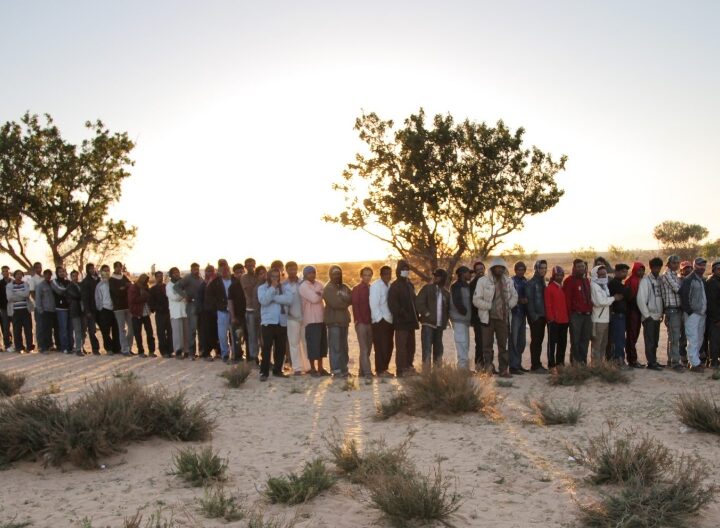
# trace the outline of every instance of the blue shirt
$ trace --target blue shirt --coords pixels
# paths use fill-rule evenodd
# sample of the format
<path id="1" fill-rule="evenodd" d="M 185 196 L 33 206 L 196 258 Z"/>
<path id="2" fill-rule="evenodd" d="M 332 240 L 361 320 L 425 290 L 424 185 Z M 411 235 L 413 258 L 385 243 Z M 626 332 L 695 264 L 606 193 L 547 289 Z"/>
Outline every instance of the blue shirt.
<path id="1" fill-rule="evenodd" d="M 513 276 L 512 279 L 513 283 L 518 295 L 518 299 L 527 298 L 526 287 L 528 280 L 524 277 Z M 519 302 L 512 310 L 512 314 L 523 317 L 527 315 L 527 304 L 522 304 Z"/>
<path id="2" fill-rule="evenodd" d="M 277 287 L 272 287 L 266 281 L 258 287 L 258 300 L 261 306 L 261 325 L 279 324 L 282 326 L 287 326 L 287 316 L 288 306 L 292 303 L 293 297 L 293 293 L 288 289 L 281 286 Z"/>

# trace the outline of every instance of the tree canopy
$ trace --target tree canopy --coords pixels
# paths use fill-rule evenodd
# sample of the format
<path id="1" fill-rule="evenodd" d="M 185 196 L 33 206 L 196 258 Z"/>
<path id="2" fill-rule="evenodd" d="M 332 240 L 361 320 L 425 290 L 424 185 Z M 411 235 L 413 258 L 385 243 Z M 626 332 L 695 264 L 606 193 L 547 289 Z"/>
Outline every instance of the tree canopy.
<path id="1" fill-rule="evenodd" d="M 696 256 L 700 248 L 701 241 L 708 236 L 709 232 L 707 228 L 698 224 L 689 224 L 684 222 L 668 220 L 656 225 L 653 232 L 654 237 L 659 241 L 664 251 L 677 254 L 684 259 L 690 259 Z"/>
<path id="2" fill-rule="evenodd" d="M 409 261 L 413 272 L 428 281 L 434 268 L 445 266 L 451 274 L 461 259 L 473 256 L 484 258 L 498 247 L 506 235 L 523 227 L 523 222 L 528 216 L 544 212 L 557 204 L 563 193 L 555 181 L 556 174 L 565 168 L 566 155 L 555 161 L 550 155 L 535 147 L 527 148 L 523 145 L 524 128 L 513 131 L 500 120 L 493 126 L 468 120 L 456 124 L 451 115 L 435 115 L 430 126 L 426 126 L 423 108 L 407 118 L 403 127 L 395 130 L 393 120 L 383 120 L 374 113 L 363 114 L 357 119 L 354 127 L 367 148 L 367 153 L 358 153 L 343 173 L 341 182 L 333 187 L 344 195 L 345 209 L 336 215 L 325 215 L 324 219 L 353 229 L 360 229 L 389 244 L 399 256 Z"/>
<path id="3" fill-rule="evenodd" d="M 6 253 L 22 266 L 30 268 L 32 263 L 28 248 L 27 229 L 34 229 L 46 244 L 56 266 L 61 265 L 67 259 L 76 259 L 100 248 L 114 247 L 131 242 L 136 233 L 136 228 L 108 217 L 108 208 L 120 199 L 122 181 L 129 176 L 128 167 L 134 165 L 129 155 L 134 146 L 126 133 L 112 133 L 99 121 L 84 123 L 93 136 L 76 145 L 64 140 L 49 114 L 42 122 L 39 116 L 26 113 L 19 122 L 6 122 L 0 129 L 0 252 Z"/>

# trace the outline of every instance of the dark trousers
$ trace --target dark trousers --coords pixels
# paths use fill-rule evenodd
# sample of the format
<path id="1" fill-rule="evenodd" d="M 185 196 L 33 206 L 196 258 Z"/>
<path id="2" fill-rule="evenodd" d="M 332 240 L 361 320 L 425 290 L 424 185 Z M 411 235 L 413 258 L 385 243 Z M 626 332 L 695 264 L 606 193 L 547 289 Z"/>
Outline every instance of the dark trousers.
<path id="1" fill-rule="evenodd" d="M 717 366 L 720 362 L 720 321 L 711 321 L 708 319 L 706 323 L 706 327 L 709 327 L 709 348 L 711 363 L 712 366 Z"/>
<path id="2" fill-rule="evenodd" d="M 627 315 L 627 321 L 626 336 L 625 351 L 627 363 L 631 365 L 637 363 L 638 359 L 636 345 L 640 334 L 641 324 L 641 314 L 637 308 L 629 308 Z"/>
<path id="3" fill-rule="evenodd" d="M 443 339 L 443 328 L 433 328 L 423 324 L 421 331 L 421 346 L 423 367 L 429 366 L 432 358 L 432 363 L 437 365 L 441 363 L 444 352 Z"/>
<path id="4" fill-rule="evenodd" d="M 645 346 L 645 355 L 648 366 L 657 364 L 657 359 L 656 354 L 659 343 L 660 329 L 660 321 L 649 318 L 642 322 L 644 342 Z"/>
<path id="5" fill-rule="evenodd" d="M 97 313 L 91 313 L 89 314 L 85 314 L 83 322 L 83 337 L 86 331 L 91 345 L 91 349 L 93 353 L 99 353 L 100 345 L 96 335 L 97 329 L 96 323 L 97 317 Z"/>
<path id="6" fill-rule="evenodd" d="M 287 328 L 276 323 L 270 325 L 263 325 L 261 330 L 263 337 L 262 353 L 260 371 L 262 375 L 269 375 L 271 359 L 271 351 L 272 353 L 273 373 L 281 375 L 285 356 L 285 347 L 287 340 Z"/>
<path id="7" fill-rule="evenodd" d="M 321 359 L 328 356 L 327 330 L 324 323 L 311 323 L 306 325 L 305 332 L 306 348 L 308 359 L 313 361 Z"/>
<path id="8" fill-rule="evenodd" d="M 396 372 L 399 376 L 404 372 L 413 368 L 413 364 L 416 344 L 415 334 L 415 330 L 403 330 L 395 329 L 395 343 L 396 355 L 395 359 L 396 367 Z"/>
<path id="9" fill-rule="evenodd" d="M 530 322 L 530 335 L 531 339 L 530 344 L 531 369 L 536 369 L 542 367 L 541 358 L 542 346 L 545 336 L 546 321 L 544 317 L 539 317 L 538 319 Z"/>
<path id="10" fill-rule="evenodd" d="M 212 350 L 215 350 L 218 355 L 220 352 L 217 325 L 217 310 L 203 310 L 200 315 L 200 326 L 202 329 L 201 337 L 202 345 L 201 343 L 202 355 L 204 357 L 209 357 Z"/>
<path id="11" fill-rule="evenodd" d="M 567 342 L 567 336 L 569 324 L 567 323 L 562 323 L 548 322 L 548 342 L 547 346 L 548 368 L 552 368 L 564 365 Z"/>
<path id="12" fill-rule="evenodd" d="M 4 307 L 0 307 L 0 325 L 1 331 L 3 335 L 3 344 L 5 349 L 9 348 L 12 342 L 11 329 L 11 322 Z M 0 282 L 0 288 L 5 286 Z"/>
<path id="13" fill-rule="evenodd" d="M 472 325 L 474 333 L 475 353 L 475 367 L 478 372 L 484 370 L 483 342 L 482 341 L 482 325 L 479 323 L 477 323 Z"/>
<path id="14" fill-rule="evenodd" d="M 611 359 L 615 362 L 620 365 L 624 363 L 626 339 L 626 333 L 627 323 L 626 314 L 620 313 L 619 314 L 613 313 L 610 319 L 610 333 L 609 342 L 612 343 L 612 351 Z"/>
<path id="15" fill-rule="evenodd" d="M 380 322 L 372 324 L 372 332 L 373 344 L 375 352 L 375 369 L 377 374 L 388 371 L 393 351 L 393 341 L 394 333 L 392 324 L 383 319 Z"/>
<path id="16" fill-rule="evenodd" d="M 103 346 L 106 352 L 120 353 L 121 349 L 118 334 L 117 322 L 113 310 L 103 309 L 98 314 L 98 322 L 103 340 Z"/>
<path id="17" fill-rule="evenodd" d="M 51 312 L 43 312 L 41 313 L 36 311 L 36 329 L 38 345 L 40 351 L 49 351 L 52 347 L 52 339 L 53 323 L 55 318 L 55 314 Z"/>
<path id="18" fill-rule="evenodd" d="M 27 351 L 30 351 L 33 347 L 33 338 L 32 319 L 30 313 L 27 309 L 15 309 L 12 318 L 13 331 L 14 347 L 16 352 L 20 352 L 23 348 Z M 23 332 L 25 340 L 23 343 Z"/>
<path id="19" fill-rule="evenodd" d="M 153 328 L 151 322 L 150 315 L 137 318 L 139 317 L 132 317 L 133 335 L 134 336 L 137 348 L 139 354 L 143 354 L 145 352 L 142 341 L 142 331 L 144 327 L 146 335 L 146 339 L 148 347 L 148 352 L 152 355 L 155 351 L 155 339 L 153 333 Z"/>
<path id="20" fill-rule="evenodd" d="M 157 347 L 161 355 L 168 355 L 172 354 L 173 350 L 172 336 L 169 312 L 155 312 L 155 322 L 157 337 Z"/>
<path id="21" fill-rule="evenodd" d="M 576 312 L 571 314 L 570 320 L 571 356 L 572 363 L 582 364 L 586 364 L 589 346 L 592 335 L 592 322 L 591 315 Z"/>

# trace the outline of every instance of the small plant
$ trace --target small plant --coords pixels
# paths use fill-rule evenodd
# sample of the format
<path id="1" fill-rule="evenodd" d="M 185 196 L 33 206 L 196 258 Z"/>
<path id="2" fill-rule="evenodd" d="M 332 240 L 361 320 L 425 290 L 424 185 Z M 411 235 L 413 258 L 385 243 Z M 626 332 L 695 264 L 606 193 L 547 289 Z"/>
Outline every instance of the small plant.
<path id="1" fill-rule="evenodd" d="M 352 391 L 357 389 L 358 387 L 354 378 L 348 378 L 339 387 L 341 391 L 346 392 Z"/>
<path id="2" fill-rule="evenodd" d="M 129 381 L 133 381 L 137 380 L 137 376 L 134 371 L 130 370 L 124 370 L 118 371 L 113 372 L 113 377 L 117 379 L 121 379 Z"/>
<path id="3" fill-rule="evenodd" d="M 32 521 L 16 521 L 16 517 L 12 517 L 14 518 L 6 522 L 0 523 L 0 528 L 26 528 L 32 526 Z"/>
<path id="4" fill-rule="evenodd" d="M 79 521 L 78 526 L 78 528 L 93 528 L 92 521 L 89 517 L 84 517 L 83 519 Z"/>
<path id="5" fill-rule="evenodd" d="M 198 452 L 192 448 L 183 449 L 177 452 L 173 456 L 173 462 L 174 468 L 171 473 L 179 477 L 194 487 L 206 486 L 215 483 L 224 481 L 226 478 L 226 473 L 228 465 L 226 459 L 222 459 L 213 451 L 211 447 L 206 447 Z"/>
<path id="6" fill-rule="evenodd" d="M 245 514 L 241 506 L 237 497 L 230 495 L 226 495 L 222 487 L 217 487 L 213 488 L 206 488 L 204 497 L 199 500 L 201 512 L 208 518 L 221 518 L 228 522 L 236 521 L 244 518 Z"/>
<path id="7" fill-rule="evenodd" d="M 421 475 L 414 471 L 392 475 L 382 475 L 372 481 L 370 487 L 372 505 L 381 511 L 394 526 L 403 527 L 415 522 L 439 521 L 446 524 L 449 517 L 457 511 L 461 503 L 461 496 L 450 485 L 443 476 L 438 465 L 433 474 L 427 475 Z"/>
<path id="8" fill-rule="evenodd" d="M 607 383 L 628 383 L 630 379 L 617 365 L 607 362 L 602 362 L 596 365 L 590 366 L 582 364 L 572 364 L 564 366 L 560 366 L 552 370 L 548 380 L 549 384 L 555 386 L 570 386 L 583 384 L 593 376 Z"/>
<path id="9" fill-rule="evenodd" d="M 682 423 L 689 427 L 702 431 L 716 434 L 720 434 L 720 408 L 714 399 L 701 393 L 697 392 L 695 393 L 687 393 L 681 394 L 676 405 L 676 413 Z"/>
<path id="10" fill-rule="evenodd" d="M 376 410 L 376 418 L 379 420 L 385 420 L 402 412 L 408 408 L 410 403 L 408 397 L 402 392 L 398 392 L 385 401 L 378 403 Z"/>
<path id="11" fill-rule="evenodd" d="M 513 382 L 512 380 L 498 379 L 495 382 L 496 386 L 503 388 L 509 388 L 513 387 Z"/>
<path id="12" fill-rule="evenodd" d="M 248 362 L 244 362 L 231 367 L 220 374 L 226 381 L 229 388 L 238 388 L 243 385 L 251 374 L 253 370 L 252 366 Z"/>
<path id="13" fill-rule="evenodd" d="M 272 477 L 267 480 L 265 494 L 272 503 L 281 503 L 291 505 L 304 503 L 335 484 L 335 479 L 328 471 L 324 463 L 320 458 L 311 462 L 307 462 L 300 474 L 290 473 L 281 477 Z"/>
<path id="14" fill-rule="evenodd" d="M 527 405 L 533 412 L 533 422 L 542 425 L 575 425 L 578 421 L 582 414 L 581 404 L 572 404 L 565 408 L 561 407 L 553 402 L 549 401 L 544 398 L 539 399 L 528 400 Z"/>
<path id="15" fill-rule="evenodd" d="M 18 393 L 24 384 L 26 379 L 25 376 L 18 374 L 6 374 L 0 371 L 0 396 L 10 397 Z"/>
<path id="16" fill-rule="evenodd" d="M 672 462 L 673 458 L 669 450 L 663 445 L 649 436 L 637 437 L 633 431 L 626 431 L 621 434 L 616 434 L 611 426 L 608 431 L 604 431 L 599 436 L 589 439 L 588 448 L 568 448 L 568 454 L 574 458 L 578 463 L 588 468 L 592 473 L 590 480 L 596 484 L 611 483 L 621 483 L 637 480 L 647 484 L 656 481 Z"/>
<path id="17" fill-rule="evenodd" d="M 133 517 L 125 518 L 123 522 L 123 528 L 174 528 L 177 526 L 171 513 L 169 518 L 165 518 L 161 509 L 158 509 L 157 511 L 151 514 L 143 524 L 144 517 L 139 510 L 135 514 Z"/>
<path id="18" fill-rule="evenodd" d="M 296 517 L 288 521 L 276 515 L 270 515 L 266 517 L 264 511 L 259 508 L 254 508 L 248 515 L 248 523 L 247 528 L 293 528 L 296 523 Z"/>
<path id="19" fill-rule="evenodd" d="M 617 365 L 611 362 L 601 362 L 590 367 L 590 369 L 592 376 L 597 378 L 606 383 L 622 383 L 624 384 L 629 382 L 630 380 L 629 376 Z"/>
<path id="20" fill-rule="evenodd" d="M 61 388 L 57 383 L 51 382 L 47 387 L 44 392 L 48 394 L 58 394 L 61 392 Z"/>

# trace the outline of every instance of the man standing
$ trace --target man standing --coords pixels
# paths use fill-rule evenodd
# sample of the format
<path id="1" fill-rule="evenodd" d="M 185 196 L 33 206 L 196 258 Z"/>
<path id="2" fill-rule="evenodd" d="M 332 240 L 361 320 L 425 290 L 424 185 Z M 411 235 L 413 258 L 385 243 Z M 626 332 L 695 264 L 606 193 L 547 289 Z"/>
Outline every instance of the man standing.
<path id="1" fill-rule="evenodd" d="M 175 291 L 185 299 L 188 325 L 189 354 L 193 360 L 198 354 L 198 334 L 199 316 L 202 310 L 202 306 L 199 299 L 199 291 L 203 281 L 200 275 L 200 265 L 196 263 L 192 263 L 190 269 L 190 273 L 184 276 L 174 285 Z"/>
<path id="2" fill-rule="evenodd" d="M 324 321 L 327 327 L 331 371 L 334 377 L 349 378 L 348 365 L 349 358 L 348 349 L 348 331 L 350 320 L 350 314 L 348 309 L 352 302 L 351 290 L 342 282 L 342 269 L 335 265 L 329 268 L 329 280 L 323 291 L 323 299 L 325 303 Z"/>
<path id="3" fill-rule="evenodd" d="M 447 326 L 449 315 L 450 294 L 445 287 L 447 280 L 447 273 L 444 269 L 440 268 L 433 272 L 433 282 L 422 287 L 416 299 L 416 305 L 421 324 L 421 345 L 423 369 L 430 369 L 431 363 L 436 366 L 441 365 L 444 352 L 444 348 L 442 338 L 444 330 Z"/>
<path id="4" fill-rule="evenodd" d="M 71 324 L 69 314 L 69 300 L 66 295 L 67 288 L 70 283 L 66 275 L 66 270 L 62 267 L 56 267 L 55 279 L 50 282 L 51 287 L 55 301 L 55 311 L 58 327 L 60 340 L 59 341 L 59 350 L 68 355 L 71 351 L 70 339 L 71 341 Z"/>
<path id="5" fill-rule="evenodd" d="M 24 280 L 28 283 L 30 291 L 30 297 L 32 301 L 36 300 L 36 289 L 38 285 L 45 281 L 42 265 L 40 262 L 35 262 L 31 268 L 29 276 L 24 276 Z M 43 317 L 37 309 L 37 303 L 35 301 L 34 308 L 36 341 L 39 348 L 41 341 L 44 341 L 44 335 L 41 340 L 41 334 L 45 334 L 45 330 L 43 322 Z M 52 344 L 52 329 L 49 330 L 51 343 L 50 342 L 49 348 Z M 51 316 L 53 329 L 55 327 L 54 318 L 54 314 Z"/>
<path id="6" fill-rule="evenodd" d="M 456 350 L 457 362 L 457 368 L 466 370 L 469 369 L 469 329 L 471 321 L 471 301 L 469 281 L 470 275 L 469 267 L 461 266 L 456 271 L 457 279 L 451 286 L 450 296 L 449 317 L 452 324 L 454 341 Z"/>
<path id="7" fill-rule="evenodd" d="M 258 355 L 259 310 L 260 310 L 259 304 L 255 295 L 255 290 L 258 284 L 258 279 L 255 272 L 256 262 L 252 257 L 245 260 L 245 269 L 246 273 L 240 279 L 246 302 L 245 323 L 247 352 L 249 360 L 257 361 Z"/>
<path id="8" fill-rule="evenodd" d="M 720 265 L 720 261 L 717 261 L 712 264 L 712 275 L 706 282 L 707 312 L 707 324 L 710 328 L 709 354 L 711 359 L 711 366 L 714 370 L 720 368 Z"/>
<path id="9" fill-rule="evenodd" d="M 704 367 L 701 363 L 699 352 L 704 339 L 705 323 L 707 307 L 707 300 L 703 276 L 706 268 L 706 259 L 699 257 L 695 259 L 693 272 L 684 279 L 680 290 L 681 304 L 686 315 L 685 328 L 688 344 L 687 352 L 690 365 L 689 371 L 700 373 L 704 371 Z"/>
<path id="10" fill-rule="evenodd" d="M 562 284 L 564 277 L 564 270 L 559 266 L 553 266 L 551 273 L 551 280 L 544 291 L 545 308 L 548 330 L 548 343 L 547 347 L 548 363 L 548 369 L 564 366 L 569 320 L 569 315 L 565 293 L 562 288 Z"/>
<path id="11" fill-rule="evenodd" d="M 133 333 L 134 335 L 139 357 L 145 357 L 145 351 L 142 339 L 142 332 L 144 327 L 148 349 L 148 355 L 155 358 L 155 341 L 150 316 L 149 302 L 150 298 L 149 285 L 149 276 L 143 273 L 138 278 L 136 282 L 131 284 L 128 289 L 128 301 L 129 309 L 132 319 Z"/>
<path id="12" fill-rule="evenodd" d="M 660 287 L 663 305 L 665 324 L 667 328 L 668 337 L 667 348 L 668 366 L 681 373 L 684 369 L 681 363 L 680 350 L 680 344 L 681 338 L 684 334 L 682 330 L 683 320 L 679 293 L 681 285 L 681 281 L 677 273 L 680 263 L 680 258 L 676 255 L 670 255 L 667 260 L 667 266 L 665 271 L 660 278 Z"/>
<path id="13" fill-rule="evenodd" d="M 10 275 L 8 266 L 2 266 L 2 276 L 0 279 L 0 331 L 3 336 L 3 349 L 7 351 L 12 351 L 12 341 L 10 327 L 10 319 L 8 313 L 8 301 L 6 289 L 8 284 L 12 282 Z"/>
<path id="14" fill-rule="evenodd" d="M 369 289 L 369 302 L 371 315 L 373 346 L 375 354 L 375 372 L 377 377 L 394 377 L 388 370 L 393 352 L 393 321 L 388 302 L 388 292 L 392 271 L 389 266 L 381 266 L 380 271 L 380 278 L 373 282 Z"/>
<path id="15" fill-rule="evenodd" d="M 246 333 L 246 300 L 241 281 L 245 270 L 240 263 L 233 265 L 233 275 L 231 284 L 228 290 L 228 311 L 230 315 L 231 325 L 231 340 L 233 352 L 233 361 L 239 361 L 243 359 L 242 341 Z"/>
<path id="16" fill-rule="evenodd" d="M 272 351 L 272 366 L 273 376 L 283 378 L 289 377 L 283 371 L 287 338 L 287 308 L 292 301 L 292 294 L 284 290 L 280 281 L 280 271 L 273 267 L 268 273 L 266 281 L 258 286 L 258 298 L 261 308 L 262 343 L 262 354 L 260 370 L 260 381 L 267 381 L 270 372 L 271 356 Z"/>
<path id="17" fill-rule="evenodd" d="M 684 367 L 688 367 L 687 352 L 687 338 L 685 334 L 684 314 L 683 316 L 683 322 L 681 326 L 681 334 L 679 348 L 679 352 L 681 359 L 681 363 Z M 680 280 L 681 284 L 684 279 L 693 273 L 693 263 L 689 261 L 683 261 L 680 265 Z"/>
<path id="18" fill-rule="evenodd" d="M 306 352 L 305 339 L 303 324 L 302 301 L 299 292 L 300 281 L 298 275 L 298 264 L 292 260 L 286 263 L 287 278 L 283 283 L 284 289 L 292 294 L 292 301 L 288 309 L 287 329 L 291 363 L 294 371 L 294 375 L 298 376 L 304 373 L 309 373 L 311 369 Z"/>
<path id="19" fill-rule="evenodd" d="M 522 357 L 526 344 L 526 332 L 527 310 L 528 300 L 526 291 L 528 281 L 525 277 L 526 267 L 525 263 L 519 261 L 514 266 L 515 275 L 511 278 L 518 295 L 518 304 L 512 309 L 511 318 L 511 328 L 509 345 L 510 363 L 510 374 L 522 374 L 529 371 L 522 366 Z"/>
<path id="20" fill-rule="evenodd" d="M 66 290 L 66 294 L 69 304 L 69 311 L 72 347 L 73 352 L 78 356 L 84 356 L 84 333 L 83 322 L 82 299 L 82 294 L 79 281 L 79 271 L 73 270 L 70 275 L 70 282 Z"/>
<path id="21" fill-rule="evenodd" d="M 479 319 L 477 307 L 471 303 L 471 323 L 474 332 L 475 354 L 474 362 L 476 371 L 480 372 L 484 370 L 483 357 L 482 334 L 482 326 Z M 485 264 L 481 261 L 476 261 L 473 265 L 473 277 L 469 284 L 470 290 L 471 300 L 474 296 L 478 281 L 485 275 Z"/>
<path id="22" fill-rule="evenodd" d="M 172 267 L 169 271 L 170 282 L 166 286 L 166 294 L 168 299 L 172 336 L 173 347 L 175 354 L 175 359 L 179 360 L 183 360 L 188 357 L 189 349 L 189 328 L 186 309 L 187 304 L 184 297 L 176 291 L 175 286 L 179 281 L 181 277 L 178 267 Z"/>
<path id="23" fill-rule="evenodd" d="M 12 317 L 13 333 L 13 350 L 18 353 L 22 353 L 24 351 L 31 352 L 34 347 L 33 343 L 32 320 L 30 314 L 33 308 L 30 292 L 30 285 L 23 280 L 24 275 L 21 270 L 14 271 L 14 281 L 6 285 L 6 294 L 8 301 L 8 314 Z"/>
<path id="24" fill-rule="evenodd" d="M 173 348 L 168 297 L 167 296 L 167 288 L 164 282 L 164 274 L 160 271 L 156 271 L 154 276 L 155 282 L 153 286 L 149 288 L 149 295 L 148 306 L 151 312 L 155 314 L 155 326 L 157 334 L 158 348 L 161 356 L 165 358 L 170 358 L 172 354 Z"/>
<path id="25" fill-rule="evenodd" d="M 592 335 L 592 300 L 589 280 L 586 276 L 587 268 L 585 262 L 580 259 L 575 259 L 573 263 L 573 274 L 564 281 L 563 288 L 570 317 L 571 361 L 582 365 L 587 363 L 588 348 Z"/>
<path id="26" fill-rule="evenodd" d="M 228 309 L 228 293 L 230 286 L 233 282 L 229 265 L 225 259 L 218 260 L 218 276 L 207 286 L 206 293 L 206 302 L 215 307 L 217 320 L 217 332 L 222 360 L 225 362 L 229 361 L 229 349 L 231 324 L 230 315 Z"/>
<path id="27" fill-rule="evenodd" d="M 647 369 L 662 370 L 661 366 L 657 361 L 657 350 L 659 342 L 660 326 L 663 315 L 663 305 L 659 273 L 663 264 L 662 259 L 655 257 L 649 261 L 650 274 L 645 275 L 640 284 L 636 300 L 641 316 L 647 365 Z"/>
<path id="28" fill-rule="evenodd" d="M 547 369 L 543 367 L 541 361 L 542 345 L 545 337 L 546 315 L 544 295 L 546 287 L 545 277 L 547 272 L 547 260 L 537 260 L 534 265 L 534 276 L 527 282 L 525 290 L 528 302 L 527 307 L 527 312 L 529 323 L 531 340 L 530 344 L 531 366 L 530 373 L 539 373 L 543 374 L 547 373 Z"/>
<path id="29" fill-rule="evenodd" d="M 131 353 L 133 335 L 132 321 L 128 306 L 128 288 L 130 285 L 130 279 L 126 276 L 123 264 L 120 262 L 114 262 L 113 267 L 114 272 L 109 281 L 110 294 L 112 301 L 114 314 L 118 329 L 119 341 L 122 354 L 129 357 Z"/>
<path id="30" fill-rule="evenodd" d="M 415 373 L 413 365 L 415 350 L 415 331 L 419 328 L 416 307 L 416 296 L 414 288 L 409 279 L 410 267 L 408 262 L 400 259 L 396 268 L 396 279 L 390 286 L 388 292 L 388 303 L 392 316 L 395 335 L 396 361 L 396 375 L 401 376 Z"/>
<path id="31" fill-rule="evenodd" d="M 102 265 L 100 271 L 101 280 L 97 285 L 95 289 L 95 302 L 98 312 L 98 321 L 103 339 L 106 354 L 111 355 L 120 353 L 120 342 L 118 338 L 118 333 L 117 322 L 114 313 L 112 299 L 110 293 L 109 281 L 110 277 L 110 269 L 108 265 Z"/>
<path id="32" fill-rule="evenodd" d="M 630 296 L 627 300 L 628 302 L 626 339 L 626 357 L 628 365 L 634 368 L 641 368 L 645 366 L 638 361 L 636 345 L 639 337 L 641 326 L 641 315 L 637 303 L 637 295 L 640 283 L 645 273 L 645 266 L 640 262 L 635 262 L 632 267 L 630 277 L 626 280 L 625 285 L 629 288 L 628 292 Z"/>
<path id="33" fill-rule="evenodd" d="M 52 271 L 48 269 L 43 272 L 44 280 L 36 284 L 35 289 L 35 303 L 36 323 L 37 327 L 36 332 L 40 353 L 46 354 L 52 347 L 52 334 L 55 317 L 55 299 L 51 285 L 52 279 Z M 60 346 L 58 338 L 58 346 Z"/>
<path id="34" fill-rule="evenodd" d="M 94 264 L 88 263 L 85 267 L 85 276 L 80 285 L 83 316 L 83 326 L 89 338 L 93 355 L 99 355 L 100 345 L 96 334 L 97 330 L 96 326 L 98 319 L 98 309 L 95 303 L 95 290 L 100 279 L 98 275 Z M 113 346 L 108 342 L 103 343 L 106 350 L 111 350 Z"/>
<path id="35" fill-rule="evenodd" d="M 353 318 L 356 333 L 359 345 L 359 375 L 368 379 L 372 378 L 372 372 L 370 360 L 373 339 L 372 330 L 372 316 L 370 306 L 370 285 L 374 271 L 369 267 L 363 267 L 360 272 L 361 282 L 353 288 L 351 293 Z"/>
<path id="36" fill-rule="evenodd" d="M 611 305 L 617 300 L 622 298 L 622 295 L 614 296 L 610 293 L 608 285 L 607 269 L 605 265 L 596 265 L 591 271 L 591 297 L 593 306 L 592 315 L 591 363 L 596 366 L 603 361 L 608 347 L 608 343 Z"/>
<path id="37" fill-rule="evenodd" d="M 327 356 L 328 349 L 327 342 L 327 334 L 324 319 L 323 293 L 324 287 L 322 283 L 316 280 L 316 269 L 312 266 L 306 266 L 303 270 L 303 280 L 298 289 L 302 302 L 303 323 L 305 330 L 306 347 L 309 361 L 311 366 L 311 376 L 315 377 L 331 375 L 323 366 L 323 358 Z"/>
<path id="38" fill-rule="evenodd" d="M 505 262 L 502 258 L 496 258 L 491 262 L 490 274 L 481 278 L 478 282 L 473 298 L 473 304 L 478 308 L 478 316 L 482 326 L 482 331 L 484 366 L 486 372 L 493 373 L 494 369 L 494 356 L 493 343 L 497 339 L 498 349 L 498 364 L 499 376 L 509 378 L 513 376 L 509 371 L 509 355 L 507 347 L 511 310 L 517 305 L 518 295 L 512 281 L 507 275 L 507 268 Z"/>

